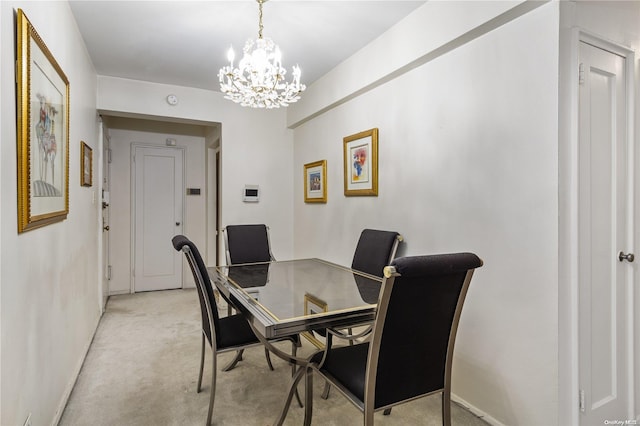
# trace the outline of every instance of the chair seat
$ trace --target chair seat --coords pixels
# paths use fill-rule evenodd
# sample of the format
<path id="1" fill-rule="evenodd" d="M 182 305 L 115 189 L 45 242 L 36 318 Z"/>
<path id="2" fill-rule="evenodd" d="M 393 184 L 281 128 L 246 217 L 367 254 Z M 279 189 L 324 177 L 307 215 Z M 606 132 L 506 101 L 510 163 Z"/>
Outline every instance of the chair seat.
<path id="1" fill-rule="evenodd" d="M 339 382 L 357 398 L 361 401 L 364 401 L 365 376 L 369 346 L 368 342 L 363 343 L 350 346 L 338 347 L 332 347 L 331 353 L 320 370 L 322 373 L 334 378 Z M 323 352 L 319 352 L 312 357 L 311 363 L 319 364 L 323 356 Z"/>
<path id="2" fill-rule="evenodd" d="M 218 351 L 259 342 L 259 341 L 246 319 L 241 313 L 226 317 L 219 318 L 219 326 L 220 328 L 218 334 L 219 340 L 217 344 L 218 348 Z"/>

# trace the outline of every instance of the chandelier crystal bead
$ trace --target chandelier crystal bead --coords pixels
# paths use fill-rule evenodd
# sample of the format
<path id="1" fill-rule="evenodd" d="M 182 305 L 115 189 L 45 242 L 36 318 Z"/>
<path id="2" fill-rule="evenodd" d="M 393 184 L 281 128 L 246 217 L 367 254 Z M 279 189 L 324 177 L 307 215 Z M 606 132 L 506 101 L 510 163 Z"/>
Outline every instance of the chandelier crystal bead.
<path id="1" fill-rule="evenodd" d="M 256 108 L 274 108 L 285 107 L 300 99 L 300 93 L 306 89 L 305 85 L 300 83 L 301 71 L 297 65 L 293 67 L 291 82 L 285 80 L 287 71 L 282 66 L 280 48 L 269 38 L 263 37 L 262 11 L 263 3 L 267 0 L 256 0 L 259 5 L 259 31 L 257 40 L 249 39 L 244 46 L 242 59 L 238 62 L 238 67 L 234 68 L 235 53 L 231 47 L 226 55 L 230 65 L 222 67 L 218 74 L 221 90 L 225 94 L 225 98 L 245 106 Z"/>

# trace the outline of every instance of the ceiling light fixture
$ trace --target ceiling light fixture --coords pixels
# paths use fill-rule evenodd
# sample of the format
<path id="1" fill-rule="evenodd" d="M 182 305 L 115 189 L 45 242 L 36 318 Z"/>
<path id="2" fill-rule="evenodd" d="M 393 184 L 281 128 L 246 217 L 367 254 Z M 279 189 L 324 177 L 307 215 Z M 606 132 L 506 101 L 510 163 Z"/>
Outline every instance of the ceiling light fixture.
<path id="1" fill-rule="evenodd" d="M 243 57 L 238 64 L 238 68 L 234 68 L 235 54 L 232 47 L 228 51 L 227 58 L 230 64 L 221 68 L 219 74 L 220 87 L 226 98 L 242 105 L 257 108 L 274 108 L 285 107 L 300 99 L 300 93 L 306 89 L 305 85 L 300 83 L 301 70 L 297 65 L 293 67 L 291 83 L 285 81 L 286 70 L 282 67 L 280 49 L 270 38 L 263 38 L 262 8 L 266 0 L 256 0 L 259 5 L 259 31 L 257 40 L 249 39 L 245 44 Z"/>

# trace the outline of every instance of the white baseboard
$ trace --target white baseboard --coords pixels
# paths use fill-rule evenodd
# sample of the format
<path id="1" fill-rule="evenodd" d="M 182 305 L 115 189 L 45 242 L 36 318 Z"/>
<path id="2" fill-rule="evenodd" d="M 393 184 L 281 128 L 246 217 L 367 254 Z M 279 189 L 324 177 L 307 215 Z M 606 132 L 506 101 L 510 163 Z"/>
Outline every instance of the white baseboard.
<path id="1" fill-rule="evenodd" d="M 492 417 L 483 411 L 474 406 L 463 399 L 452 393 L 451 397 L 452 401 L 460 405 L 475 415 L 488 423 L 493 426 L 507 426 L 502 423 L 496 419 Z"/>

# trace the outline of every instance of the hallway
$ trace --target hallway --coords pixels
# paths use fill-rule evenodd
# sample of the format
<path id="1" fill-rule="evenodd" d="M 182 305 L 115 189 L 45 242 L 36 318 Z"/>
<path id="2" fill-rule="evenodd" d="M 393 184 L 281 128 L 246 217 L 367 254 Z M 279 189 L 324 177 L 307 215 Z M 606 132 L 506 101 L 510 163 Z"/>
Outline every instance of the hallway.
<path id="1" fill-rule="evenodd" d="M 166 425 L 202 425 L 206 417 L 209 394 L 211 352 L 207 348 L 202 393 L 196 394 L 196 386 L 200 348 L 200 322 L 198 300 L 195 289 L 188 289 L 111 296 L 76 384 L 60 421 L 59 426 Z M 275 371 L 268 370 L 262 349 L 257 347 L 245 351 L 244 359 L 231 372 L 218 372 L 214 420 L 215 425 L 262 426 L 272 424 L 279 412 L 288 386 L 290 370 L 287 364 L 272 355 Z M 390 416 L 376 415 L 377 425 L 441 425 L 440 397 L 436 395 L 418 400 L 395 408 Z M 319 397 L 324 383 L 316 379 L 314 395 L 314 425 L 352 425 L 362 423 L 362 415 L 333 389 L 327 402 Z M 452 404 L 452 424 L 459 426 L 486 426 L 485 422 L 456 404 Z M 302 425 L 303 410 L 293 405 L 284 424 Z M 302 354 L 311 353 L 313 347 L 303 338 Z M 234 355 L 227 353 L 219 356 L 219 368 Z M 283 350 L 289 350 L 289 344 L 283 341 Z M 227 311 L 219 307 L 221 316 Z"/>

